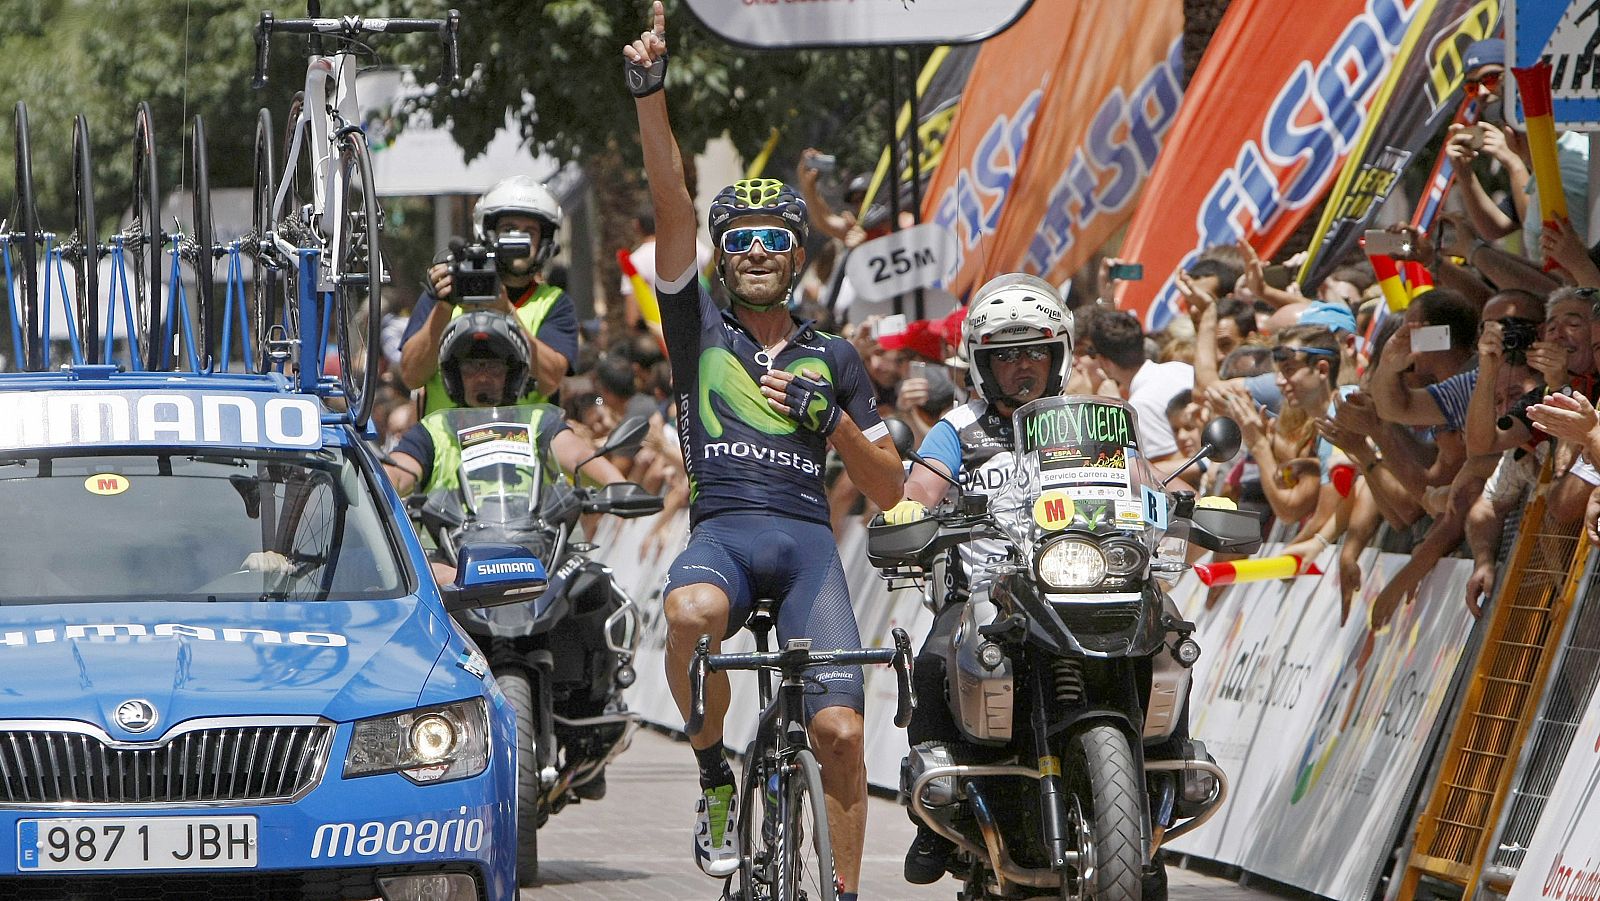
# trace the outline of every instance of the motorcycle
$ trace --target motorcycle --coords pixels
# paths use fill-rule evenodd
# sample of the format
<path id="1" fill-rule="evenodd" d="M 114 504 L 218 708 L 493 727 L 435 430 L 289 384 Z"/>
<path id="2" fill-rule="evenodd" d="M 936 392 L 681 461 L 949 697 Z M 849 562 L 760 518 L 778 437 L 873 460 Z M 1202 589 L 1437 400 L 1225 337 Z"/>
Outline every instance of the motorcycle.
<path id="1" fill-rule="evenodd" d="M 1161 844 L 1202 825 L 1227 795 L 1227 776 L 1184 731 L 1190 670 L 1201 651 L 1161 584 L 1188 569 L 1183 559 L 1184 540 L 1214 551 L 1252 553 L 1261 545 L 1261 526 L 1256 514 L 1196 504 L 1192 491 L 1167 492 L 1137 448 L 1133 408 L 1112 398 L 1067 396 L 1035 400 L 1014 412 L 1014 474 L 992 498 L 959 493 L 924 519 L 901 525 L 874 524 L 869 530 L 868 556 L 895 587 L 929 582 L 959 546 L 977 539 L 991 539 L 990 588 L 966 599 L 944 654 L 946 698 L 922 698 L 924 704 L 946 703 L 965 742 L 921 742 L 902 762 L 900 798 L 914 817 L 956 845 L 948 871 L 962 879 L 966 901 L 1036 897 L 1122 901 L 1165 896 L 1165 872 L 1152 856 Z M 1207 424 L 1201 449 L 1182 469 L 1202 459 L 1229 460 L 1239 449 L 1239 428 L 1225 417 Z M 903 446 L 913 465 L 928 465 Z"/>
<path id="2" fill-rule="evenodd" d="M 608 514 L 626 519 L 660 512 L 663 500 L 628 481 L 595 488 L 572 486 L 540 437 L 538 424 L 559 421 L 562 412 L 546 404 L 451 410 L 443 414 L 461 455 L 456 486 L 431 491 L 417 514 L 444 562 L 454 566 L 458 547 L 483 542 L 521 545 L 546 564 L 549 587 L 536 601 L 458 611 L 455 618 L 484 651 L 496 682 L 517 713 L 517 881 L 526 887 L 537 880 L 537 830 L 569 803 L 603 798 L 605 766 L 628 746 L 639 717 L 628 710 L 621 693 L 637 678 L 632 665 L 641 627 L 637 607 L 613 579 L 611 569 L 585 556 L 596 547 L 573 535 L 585 514 Z M 584 461 L 640 445 L 649 429 L 648 420 L 638 416 L 619 424 L 602 447 Z"/>

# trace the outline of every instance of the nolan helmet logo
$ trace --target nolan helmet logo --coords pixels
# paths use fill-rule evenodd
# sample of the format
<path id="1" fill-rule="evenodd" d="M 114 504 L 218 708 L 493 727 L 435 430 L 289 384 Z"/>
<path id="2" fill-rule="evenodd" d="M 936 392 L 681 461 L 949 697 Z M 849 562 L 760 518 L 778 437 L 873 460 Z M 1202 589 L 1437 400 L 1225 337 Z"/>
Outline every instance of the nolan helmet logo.
<path id="1" fill-rule="evenodd" d="M 119 704 L 114 713 L 115 722 L 128 732 L 139 733 L 147 731 L 154 726 L 158 718 L 157 711 L 150 702 L 140 699 L 131 699 Z"/>

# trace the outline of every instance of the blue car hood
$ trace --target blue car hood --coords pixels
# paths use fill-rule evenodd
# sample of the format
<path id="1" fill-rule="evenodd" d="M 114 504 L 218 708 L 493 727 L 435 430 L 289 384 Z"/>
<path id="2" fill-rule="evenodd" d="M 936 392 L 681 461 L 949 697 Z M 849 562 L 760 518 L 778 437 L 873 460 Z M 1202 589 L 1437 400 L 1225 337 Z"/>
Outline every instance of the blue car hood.
<path id="1" fill-rule="evenodd" d="M 340 721 L 413 707 L 451 632 L 417 598 L 399 600 L 309 603 L 200 603 L 98 604 L 7 607 L 0 616 L 0 708 L 8 719 L 74 719 L 98 724 L 119 738 L 154 737 L 175 723 L 197 717 L 259 714 L 320 715 Z M 155 707 L 160 722 L 144 736 L 132 736 L 115 724 L 112 713 L 129 699 L 143 699 Z"/>

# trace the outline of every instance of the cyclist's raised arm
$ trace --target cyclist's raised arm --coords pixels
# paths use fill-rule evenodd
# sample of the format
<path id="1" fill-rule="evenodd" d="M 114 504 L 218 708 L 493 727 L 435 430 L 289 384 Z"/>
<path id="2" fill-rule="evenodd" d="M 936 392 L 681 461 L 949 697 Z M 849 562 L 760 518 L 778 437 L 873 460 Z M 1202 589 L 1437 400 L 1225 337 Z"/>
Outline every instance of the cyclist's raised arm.
<path id="1" fill-rule="evenodd" d="M 628 88 L 636 99 L 641 144 L 657 223 L 656 265 L 657 279 L 664 283 L 673 282 L 696 264 L 696 225 L 693 204 L 686 185 L 679 148 L 671 129 L 663 86 L 667 59 L 665 8 L 659 0 L 652 4 L 653 27 L 623 49 Z"/>

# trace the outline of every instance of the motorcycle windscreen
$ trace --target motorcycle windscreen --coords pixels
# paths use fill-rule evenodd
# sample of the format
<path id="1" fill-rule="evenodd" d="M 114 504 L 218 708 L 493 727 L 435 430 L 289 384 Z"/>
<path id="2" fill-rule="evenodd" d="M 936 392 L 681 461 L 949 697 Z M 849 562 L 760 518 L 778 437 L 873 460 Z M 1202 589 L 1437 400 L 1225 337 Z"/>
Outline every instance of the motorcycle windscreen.
<path id="1" fill-rule="evenodd" d="M 482 408 L 457 408 L 443 412 L 447 429 L 455 435 L 460 457 L 460 483 L 466 503 L 479 523 L 521 523 L 538 510 L 545 484 L 560 472 L 551 456 L 550 441 L 562 422 L 562 412 L 553 406 L 541 404 Z"/>
<path id="2" fill-rule="evenodd" d="M 994 514 L 1007 531 L 1030 546 L 1049 534 L 1067 530 L 1091 532 L 1097 534 L 1126 533 L 1141 541 L 1149 551 L 1160 540 L 1168 523 L 1167 499 L 1137 444 L 1135 410 L 1119 400 L 1096 396 L 1061 396 L 1036 400 L 1022 406 L 1013 415 L 1016 466 L 1013 478 Z"/>

